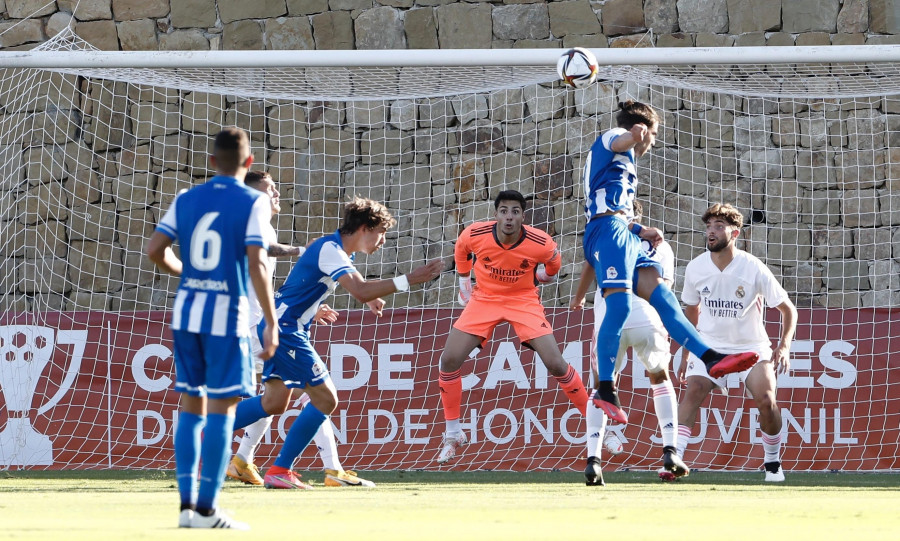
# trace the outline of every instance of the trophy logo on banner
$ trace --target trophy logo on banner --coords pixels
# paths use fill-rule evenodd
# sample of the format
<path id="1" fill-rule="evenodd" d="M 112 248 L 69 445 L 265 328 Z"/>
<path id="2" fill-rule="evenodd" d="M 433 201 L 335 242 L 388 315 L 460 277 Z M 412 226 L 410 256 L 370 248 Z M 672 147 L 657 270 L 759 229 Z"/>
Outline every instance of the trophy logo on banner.
<path id="1" fill-rule="evenodd" d="M 57 391 L 47 402 L 37 407 L 37 414 L 41 415 L 57 404 L 72 386 L 79 370 L 87 339 L 87 330 L 57 330 L 53 328 L 34 325 L 9 325 L 0 327 L 0 389 L 7 412 L 7 422 L 0 432 L 0 465 L 13 466 L 53 465 L 53 445 L 49 437 L 36 431 L 29 416 L 38 383 L 46 367 L 50 362 L 57 345 L 72 344 L 73 348 L 66 374 Z"/>

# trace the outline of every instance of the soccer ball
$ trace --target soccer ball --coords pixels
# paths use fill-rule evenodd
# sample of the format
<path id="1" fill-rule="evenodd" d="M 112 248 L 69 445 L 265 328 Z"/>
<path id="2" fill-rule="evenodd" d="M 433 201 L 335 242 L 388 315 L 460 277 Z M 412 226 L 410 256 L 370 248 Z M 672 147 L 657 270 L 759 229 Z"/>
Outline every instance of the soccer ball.
<path id="1" fill-rule="evenodd" d="M 592 84 L 595 80 L 599 70 L 598 62 L 595 56 L 587 49 L 576 47 L 565 52 L 559 59 L 557 65 L 557 70 L 560 77 L 566 84 L 575 88 L 583 88 Z"/>
<path id="2" fill-rule="evenodd" d="M 604 445 L 607 451 L 613 456 L 619 455 L 624 452 L 624 448 L 623 444 L 616 434 L 612 432 L 608 432 L 604 439 Z"/>

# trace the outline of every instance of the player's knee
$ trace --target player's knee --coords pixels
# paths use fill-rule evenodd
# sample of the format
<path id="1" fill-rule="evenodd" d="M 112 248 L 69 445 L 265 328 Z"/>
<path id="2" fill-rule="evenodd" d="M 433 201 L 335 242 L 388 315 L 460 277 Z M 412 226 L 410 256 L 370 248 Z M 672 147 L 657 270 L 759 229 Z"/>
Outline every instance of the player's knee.
<path id="1" fill-rule="evenodd" d="M 443 372 L 453 372 L 460 369 L 463 363 L 464 359 L 459 357 L 459 356 L 445 351 L 441 356 L 440 361 L 440 370 Z"/>

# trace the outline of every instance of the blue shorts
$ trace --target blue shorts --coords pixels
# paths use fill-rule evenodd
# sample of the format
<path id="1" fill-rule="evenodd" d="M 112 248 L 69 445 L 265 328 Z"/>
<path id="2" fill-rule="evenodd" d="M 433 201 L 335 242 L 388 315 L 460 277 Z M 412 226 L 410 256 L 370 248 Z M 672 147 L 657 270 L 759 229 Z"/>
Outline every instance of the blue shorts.
<path id="1" fill-rule="evenodd" d="M 311 345 L 308 334 L 304 329 L 288 333 L 279 333 L 279 344 L 273 357 L 265 361 L 262 374 L 262 381 L 265 382 L 269 379 L 281 379 L 287 388 L 302 388 L 308 386 L 318 386 L 330 377 L 325 364 Z M 262 341 L 262 333 L 265 326 L 262 322 L 258 327 L 258 332 Z"/>
<path id="2" fill-rule="evenodd" d="M 253 365 L 251 357 L 249 337 L 222 336 L 173 330 L 174 354 L 176 374 L 175 390 L 194 396 L 205 396 L 216 399 L 255 395 L 255 387 Z"/>
<path id="3" fill-rule="evenodd" d="M 661 277 L 663 273 L 661 265 L 648 257 L 641 247 L 641 239 L 629 230 L 629 225 L 622 217 L 614 215 L 596 217 L 587 223 L 583 240 L 583 246 L 585 257 L 591 264 L 595 272 L 599 289 L 624 288 L 633 291 L 636 287 L 637 274 L 636 269 L 643 267 L 654 267 Z"/>

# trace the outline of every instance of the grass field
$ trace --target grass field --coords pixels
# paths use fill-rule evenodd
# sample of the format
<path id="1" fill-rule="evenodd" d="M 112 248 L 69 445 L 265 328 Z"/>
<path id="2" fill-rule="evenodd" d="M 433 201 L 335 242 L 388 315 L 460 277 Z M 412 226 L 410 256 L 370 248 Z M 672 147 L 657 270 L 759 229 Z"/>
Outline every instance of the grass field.
<path id="1" fill-rule="evenodd" d="M 406 540 L 585 540 L 787 540 L 795 541 L 844 540 L 900 540 L 900 474 L 788 473 L 787 482 L 776 486 L 763 483 L 763 473 L 695 473 L 680 482 L 662 484 L 653 473 L 606 473 L 607 487 L 585 487 L 579 472 L 510 473 L 506 472 L 365 472 L 364 476 L 378 483 L 377 489 L 319 488 L 309 491 L 272 491 L 228 481 L 219 503 L 253 528 L 250 533 L 176 529 L 178 500 L 172 471 L 32 472 L 0 471 L 0 539 L 200 539 L 239 536 L 243 539 L 325 539 Z M 322 473 L 310 472 L 303 477 L 321 483 Z"/>

